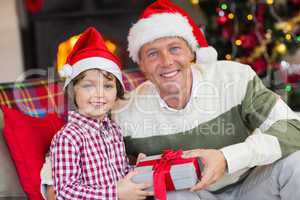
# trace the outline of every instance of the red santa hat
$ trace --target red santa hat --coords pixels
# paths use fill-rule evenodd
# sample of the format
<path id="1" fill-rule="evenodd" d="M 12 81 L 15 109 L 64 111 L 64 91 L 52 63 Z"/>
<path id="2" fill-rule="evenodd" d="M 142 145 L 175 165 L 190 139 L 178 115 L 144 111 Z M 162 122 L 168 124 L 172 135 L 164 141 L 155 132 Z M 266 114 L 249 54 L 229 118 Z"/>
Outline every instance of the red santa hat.
<path id="1" fill-rule="evenodd" d="M 147 43 L 163 37 L 177 36 L 185 39 L 190 46 L 192 50 L 196 53 L 196 63 L 208 63 L 213 62 L 217 60 L 217 54 L 216 50 L 212 47 L 208 46 L 207 42 L 203 34 L 191 17 L 186 13 L 183 9 L 167 0 L 158 0 L 152 4 L 145 9 L 137 23 L 134 24 L 129 31 L 128 40 L 128 48 L 129 54 L 133 61 L 139 63 L 139 56 L 138 58 L 139 51 L 142 46 Z"/>
<path id="2" fill-rule="evenodd" d="M 104 41 L 102 37 L 98 31 L 93 27 L 89 27 L 83 32 L 74 46 L 67 58 L 66 64 L 63 67 L 59 72 L 60 76 L 66 78 L 64 88 L 77 76 L 82 72 L 91 69 L 98 69 L 106 71 L 114 75 L 120 82 L 124 89 L 125 89 L 122 79 L 122 74 L 120 69 L 121 67 L 121 63 L 118 57 L 111 53 L 106 46 Z"/>

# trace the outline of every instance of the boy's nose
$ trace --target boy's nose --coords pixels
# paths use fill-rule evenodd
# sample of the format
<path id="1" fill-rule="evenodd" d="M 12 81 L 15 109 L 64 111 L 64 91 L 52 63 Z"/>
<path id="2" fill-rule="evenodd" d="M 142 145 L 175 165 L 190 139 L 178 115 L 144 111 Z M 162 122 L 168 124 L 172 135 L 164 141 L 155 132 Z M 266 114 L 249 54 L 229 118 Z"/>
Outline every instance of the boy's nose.
<path id="1" fill-rule="evenodd" d="M 104 95 L 104 88 L 100 86 L 96 87 L 96 95 L 99 97 L 103 97 Z"/>

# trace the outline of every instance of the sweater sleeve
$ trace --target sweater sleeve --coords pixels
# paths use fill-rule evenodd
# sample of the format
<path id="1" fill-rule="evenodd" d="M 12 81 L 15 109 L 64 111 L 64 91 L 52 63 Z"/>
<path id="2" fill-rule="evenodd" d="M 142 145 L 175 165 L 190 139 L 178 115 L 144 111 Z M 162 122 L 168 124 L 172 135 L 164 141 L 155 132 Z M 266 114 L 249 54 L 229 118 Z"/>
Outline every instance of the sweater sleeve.
<path id="1" fill-rule="evenodd" d="M 300 124 L 299 117 L 282 101 L 280 97 L 265 87 L 260 79 L 256 76 L 254 72 L 250 70 L 252 77 L 248 82 L 245 96 L 241 104 L 241 109 L 240 113 L 244 123 L 253 133 L 244 142 L 228 146 L 221 149 L 227 161 L 228 171 L 230 174 L 244 168 L 268 164 L 273 162 L 300 149 Z"/>

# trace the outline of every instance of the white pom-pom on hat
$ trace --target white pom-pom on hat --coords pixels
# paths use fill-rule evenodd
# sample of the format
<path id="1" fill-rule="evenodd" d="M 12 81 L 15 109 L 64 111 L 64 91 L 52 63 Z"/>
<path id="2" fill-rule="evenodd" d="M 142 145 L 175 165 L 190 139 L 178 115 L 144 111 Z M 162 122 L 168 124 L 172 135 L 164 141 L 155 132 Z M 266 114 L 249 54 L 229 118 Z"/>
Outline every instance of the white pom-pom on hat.
<path id="1" fill-rule="evenodd" d="M 196 54 L 196 61 L 197 63 L 201 63 L 205 64 L 213 62 L 217 60 L 217 56 L 218 56 L 217 52 L 214 47 L 208 46 L 210 47 L 206 47 L 198 48 L 195 50 Z"/>
<path id="2" fill-rule="evenodd" d="M 59 72 L 59 75 L 64 78 L 68 78 L 72 76 L 72 66 L 68 64 L 65 64 Z"/>

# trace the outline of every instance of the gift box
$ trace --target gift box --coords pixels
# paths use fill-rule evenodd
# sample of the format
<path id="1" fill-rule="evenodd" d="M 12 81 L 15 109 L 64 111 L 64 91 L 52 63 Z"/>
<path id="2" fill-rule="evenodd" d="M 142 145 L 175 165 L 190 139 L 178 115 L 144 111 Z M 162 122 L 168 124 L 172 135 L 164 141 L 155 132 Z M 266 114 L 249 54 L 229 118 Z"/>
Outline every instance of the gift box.
<path id="1" fill-rule="evenodd" d="M 133 177 L 132 181 L 136 183 L 151 183 L 152 187 L 147 190 L 155 191 L 154 192 L 155 197 L 161 200 L 165 199 L 166 191 L 170 191 L 186 189 L 190 188 L 195 185 L 200 177 L 200 169 L 197 158 L 193 158 L 185 159 L 181 158 L 182 152 L 181 150 L 177 151 L 167 150 L 161 155 L 149 156 L 144 159 L 137 164 L 136 168 L 140 173 Z"/>

